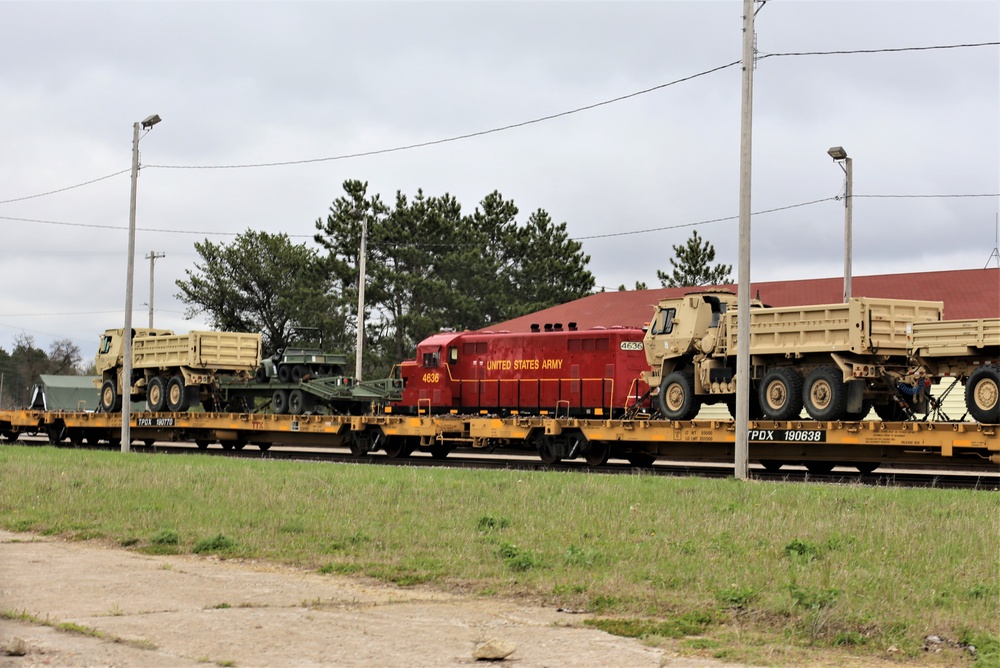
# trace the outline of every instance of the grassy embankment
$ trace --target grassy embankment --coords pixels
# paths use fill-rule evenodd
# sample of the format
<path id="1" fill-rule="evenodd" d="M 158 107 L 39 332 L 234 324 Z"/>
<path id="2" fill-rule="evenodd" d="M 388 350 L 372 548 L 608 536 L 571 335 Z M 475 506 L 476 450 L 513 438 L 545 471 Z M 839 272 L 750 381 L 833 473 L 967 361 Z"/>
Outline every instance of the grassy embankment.
<path id="1" fill-rule="evenodd" d="M 923 640 L 928 634 L 978 646 L 977 666 L 1000 664 L 1000 496 L 993 492 L 902 489 L 500 471 L 478 472 L 237 460 L 198 456 L 149 456 L 17 446 L 0 447 L 0 527 L 79 539 L 102 539 L 148 553 L 207 552 L 300 565 L 323 572 L 367 576 L 405 585 L 424 584 L 473 592 L 481 596 L 514 595 L 592 613 L 592 624 L 622 635 L 682 638 L 681 647 L 731 660 L 776 664 L 801 661 L 803 648 L 840 646 L 845 652 L 913 659 L 923 655 Z"/>

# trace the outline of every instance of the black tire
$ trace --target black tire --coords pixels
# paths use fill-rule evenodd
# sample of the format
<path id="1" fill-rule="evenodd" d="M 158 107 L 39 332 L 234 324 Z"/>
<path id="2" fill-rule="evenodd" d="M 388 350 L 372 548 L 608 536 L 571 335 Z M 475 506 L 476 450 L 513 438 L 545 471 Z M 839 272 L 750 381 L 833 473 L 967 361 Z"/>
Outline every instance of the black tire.
<path id="1" fill-rule="evenodd" d="M 812 371 L 806 379 L 803 389 L 803 403 L 807 412 L 813 419 L 823 421 L 833 421 L 845 419 L 847 413 L 846 409 L 848 389 L 841 372 L 838 368 L 831 366 L 822 366 Z"/>
<path id="2" fill-rule="evenodd" d="M 798 371 L 790 367 L 778 367 L 770 370 L 765 375 L 759 386 L 758 398 L 763 417 L 767 419 L 778 420 L 794 420 L 800 416 L 803 405 L 803 379 Z"/>
<path id="3" fill-rule="evenodd" d="M 291 382 L 296 383 L 300 382 L 303 378 L 309 375 L 309 370 L 306 366 L 297 364 L 293 366 L 290 374 Z"/>
<path id="4" fill-rule="evenodd" d="M 272 412 L 277 415 L 282 415 L 287 413 L 289 409 L 289 397 L 285 390 L 275 390 L 272 395 Z"/>
<path id="5" fill-rule="evenodd" d="M 162 412 L 166 406 L 167 392 L 166 386 L 167 382 L 163 377 L 157 376 L 150 379 L 147 389 L 147 404 L 149 411 L 156 413 Z"/>
<path id="6" fill-rule="evenodd" d="M 300 415 L 305 412 L 306 398 L 302 390 L 295 389 L 290 391 L 288 394 L 287 413 L 294 415 Z"/>
<path id="7" fill-rule="evenodd" d="M 1000 366 L 992 365 L 978 367 L 966 381 L 966 390 L 965 395 L 966 407 L 971 417 L 977 422 L 985 424 L 1000 424 Z"/>
<path id="8" fill-rule="evenodd" d="M 166 392 L 166 406 L 169 411 L 174 412 L 182 412 L 187 410 L 188 406 L 188 394 L 185 386 L 183 377 L 179 375 L 171 377 L 167 383 Z"/>
<path id="9" fill-rule="evenodd" d="M 277 371 L 277 378 L 280 383 L 289 383 L 291 380 L 291 368 L 287 365 L 279 365 Z"/>
<path id="10" fill-rule="evenodd" d="M 102 385 L 100 400 L 101 411 L 105 413 L 117 413 L 121 411 L 122 407 L 122 398 L 117 389 L 116 381 L 106 379 Z"/>
<path id="11" fill-rule="evenodd" d="M 700 409 L 700 403 L 694 392 L 694 376 L 691 370 L 672 372 L 663 379 L 657 398 L 657 405 L 663 417 L 669 420 L 689 420 L 694 418 Z"/>
<path id="12" fill-rule="evenodd" d="M 255 381 L 258 383 L 264 383 L 268 382 L 267 369 L 262 365 L 256 369 L 255 374 Z"/>

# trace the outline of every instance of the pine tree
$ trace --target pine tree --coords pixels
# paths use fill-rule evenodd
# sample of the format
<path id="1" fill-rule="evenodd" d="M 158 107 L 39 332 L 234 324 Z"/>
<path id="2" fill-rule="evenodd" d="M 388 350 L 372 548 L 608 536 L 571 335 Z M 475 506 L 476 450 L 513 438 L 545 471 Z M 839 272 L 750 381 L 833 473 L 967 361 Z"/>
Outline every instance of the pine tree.
<path id="1" fill-rule="evenodd" d="M 694 230 L 684 246 L 676 245 L 672 246 L 676 257 L 669 259 L 673 268 L 671 275 L 657 269 L 657 276 L 663 287 L 695 287 L 707 285 L 716 285 L 733 284 L 729 276 L 732 270 L 732 265 L 718 264 L 711 266 L 715 259 L 715 250 L 711 243 L 702 239 Z"/>

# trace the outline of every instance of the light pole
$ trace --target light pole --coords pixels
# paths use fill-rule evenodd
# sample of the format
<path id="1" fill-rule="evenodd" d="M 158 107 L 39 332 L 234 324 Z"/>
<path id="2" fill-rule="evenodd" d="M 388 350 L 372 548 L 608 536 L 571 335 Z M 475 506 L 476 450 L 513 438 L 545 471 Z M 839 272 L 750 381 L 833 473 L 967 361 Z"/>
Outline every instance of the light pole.
<path id="1" fill-rule="evenodd" d="M 133 145 L 128 247 L 125 310 L 125 319 L 122 344 L 123 366 L 120 385 L 122 401 L 121 452 L 126 453 L 130 451 L 131 388 L 132 362 L 132 311 L 134 264 L 136 198 L 139 163 L 139 149 L 140 129 L 148 129 L 160 122 L 161 118 L 155 114 L 139 122 L 135 122 L 133 128 Z"/>
<path id="2" fill-rule="evenodd" d="M 843 147 L 835 146 L 829 149 L 828 153 L 835 162 L 840 165 L 845 173 L 846 180 L 845 195 L 845 224 L 844 247 L 844 288 L 843 300 L 846 304 L 851 297 L 852 293 L 851 281 L 852 277 L 852 206 L 853 200 L 852 191 L 853 185 L 852 160 L 847 154 Z"/>

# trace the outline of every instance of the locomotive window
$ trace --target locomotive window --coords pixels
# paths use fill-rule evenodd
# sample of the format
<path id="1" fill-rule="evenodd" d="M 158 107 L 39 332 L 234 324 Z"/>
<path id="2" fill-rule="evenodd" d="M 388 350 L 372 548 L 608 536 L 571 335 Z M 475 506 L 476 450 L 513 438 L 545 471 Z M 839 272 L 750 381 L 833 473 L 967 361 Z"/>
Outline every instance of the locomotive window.
<path id="1" fill-rule="evenodd" d="M 453 364 L 457 363 L 458 359 L 458 348 L 454 346 L 449 347 L 449 364 Z"/>
<path id="2" fill-rule="evenodd" d="M 652 333 L 655 335 L 658 334 L 669 334 L 672 330 L 674 317 L 677 309 L 673 308 L 661 310 L 658 314 Z"/>
<path id="3" fill-rule="evenodd" d="M 463 344 L 463 353 L 466 355 L 470 355 L 475 354 L 476 350 L 476 343 L 472 342 L 467 342 Z"/>
<path id="4" fill-rule="evenodd" d="M 439 352 L 428 352 L 423 354 L 423 367 L 428 368 L 435 368 L 439 366 Z"/>
<path id="5" fill-rule="evenodd" d="M 605 351 L 609 350 L 609 340 L 606 338 L 600 338 L 596 340 L 596 351 Z"/>

